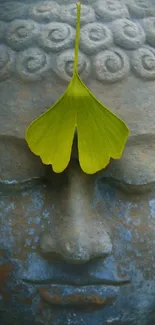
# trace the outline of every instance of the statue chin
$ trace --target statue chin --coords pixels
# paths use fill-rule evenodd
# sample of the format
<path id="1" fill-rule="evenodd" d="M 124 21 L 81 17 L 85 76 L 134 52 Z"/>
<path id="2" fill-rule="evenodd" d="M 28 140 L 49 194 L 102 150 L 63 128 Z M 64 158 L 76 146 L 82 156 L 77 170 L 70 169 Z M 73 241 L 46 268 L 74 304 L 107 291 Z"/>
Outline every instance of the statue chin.
<path id="1" fill-rule="evenodd" d="M 29 150 L 25 140 L 25 132 L 29 124 L 47 109 L 62 95 L 71 79 L 73 70 L 76 8 L 73 0 L 44 1 L 8 0 L 0 2 L 0 157 L 0 325 L 110 325 L 155 325 L 155 255 L 154 251 L 155 235 L 155 165 L 154 161 L 155 139 L 154 87 L 155 79 L 155 4 L 148 0 L 142 1 L 135 0 L 127 1 L 109 0 L 95 1 L 83 0 L 81 12 L 81 26 L 79 60 L 79 75 L 95 96 L 130 127 L 130 135 L 121 159 L 111 161 L 105 169 L 93 175 L 86 174 L 81 170 L 78 159 L 77 134 L 73 143 L 71 160 L 65 171 L 59 174 L 54 173 L 51 166 L 45 166 L 40 159 Z"/>

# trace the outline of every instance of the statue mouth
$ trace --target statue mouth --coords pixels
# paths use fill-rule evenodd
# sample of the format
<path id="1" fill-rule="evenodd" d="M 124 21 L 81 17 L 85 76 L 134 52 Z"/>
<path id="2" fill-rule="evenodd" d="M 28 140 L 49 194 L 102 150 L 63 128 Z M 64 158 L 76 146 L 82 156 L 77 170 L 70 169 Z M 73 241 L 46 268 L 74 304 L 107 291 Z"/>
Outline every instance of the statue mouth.
<path id="1" fill-rule="evenodd" d="M 109 303 L 115 299 L 118 293 L 118 288 L 114 287 L 108 288 L 103 288 L 97 287 L 99 288 L 88 287 L 90 288 L 82 287 L 76 287 L 76 288 L 69 286 L 60 286 L 52 285 L 47 288 L 45 287 L 40 287 L 38 290 L 40 295 L 42 299 L 52 305 L 71 306 L 79 305 L 83 306 L 92 305 L 97 305 L 102 306 L 108 303 Z"/>
<path id="2" fill-rule="evenodd" d="M 75 306 L 80 309 L 99 308 L 103 308 L 103 306 L 113 302 L 121 293 L 121 287 L 126 287 L 131 284 L 132 280 L 126 272 L 121 273 L 121 277 L 118 273 L 116 261 L 111 257 L 107 258 L 106 261 L 98 260 L 82 265 L 72 265 L 52 261 L 51 265 L 48 260 L 43 259 L 38 255 L 33 254 L 29 258 L 29 262 L 25 271 L 25 267 L 20 277 L 23 282 L 35 287 L 39 294 L 42 300 L 50 305 L 55 305 L 63 307 L 70 306 L 68 307 Z"/>
<path id="3" fill-rule="evenodd" d="M 83 287 L 97 286 L 102 285 L 106 287 L 111 286 L 119 287 L 123 285 L 126 285 L 131 283 L 131 279 L 128 277 L 122 278 L 116 277 L 118 278 L 108 278 L 104 279 L 98 278 L 88 279 L 88 281 L 82 281 L 82 279 L 81 278 L 79 282 L 78 279 L 77 279 L 73 281 L 70 278 L 70 281 L 68 281 L 63 277 L 59 279 L 59 281 L 56 279 L 46 278 L 48 279 L 39 279 L 23 278 L 22 281 L 26 283 L 34 284 L 39 285 L 62 285 L 82 288 Z"/>
<path id="4" fill-rule="evenodd" d="M 123 279 L 125 280 L 115 281 L 114 283 L 113 279 L 111 282 L 106 280 L 104 284 L 103 283 L 104 281 L 102 280 L 102 284 L 93 284 L 77 286 L 77 285 L 55 283 L 51 284 L 48 280 L 37 281 L 25 280 L 23 281 L 26 282 L 36 284 L 38 292 L 42 300 L 51 305 L 58 305 L 63 307 L 68 306 L 76 306 L 84 308 L 91 306 L 97 308 L 102 308 L 103 306 L 113 302 L 117 297 L 120 292 L 120 287 L 126 285 L 130 284 L 130 279 Z"/>
<path id="5" fill-rule="evenodd" d="M 119 293 L 120 289 L 118 286 L 86 286 L 76 287 L 65 285 L 48 285 L 48 287 L 42 286 L 38 288 L 38 291 L 42 300 L 46 302 L 51 305 L 68 306 L 79 306 L 86 307 L 90 305 L 95 305 L 101 307 L 114 301 Z"/>

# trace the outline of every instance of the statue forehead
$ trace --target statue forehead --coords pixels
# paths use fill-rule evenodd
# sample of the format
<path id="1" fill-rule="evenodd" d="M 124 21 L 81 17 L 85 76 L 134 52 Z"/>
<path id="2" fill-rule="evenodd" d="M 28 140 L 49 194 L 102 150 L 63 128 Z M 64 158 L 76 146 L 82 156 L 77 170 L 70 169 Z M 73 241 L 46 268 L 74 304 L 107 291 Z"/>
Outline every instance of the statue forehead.
<path id="1" fill-rule="evenodd" d="M 53 104 L 63 93 L 66 89 L 72 74 L 74 51 L 76 8 L 74 1 L 57 2 L 46 1 L 34 2 L 28 3 L 12 2 L 11 6 L 7 3 L 0 5 L 0 64 L 0 92 L 1 96 L 0 105 L 0 133 L 4 135 L 11 135 L 24 139 L 25 130 L 30 123 Z M 81 34 L 79 58 L 79 73 L 85 83 L 102 103 L 108 107 L 128 124 L 132 135 L 155 133 L 154 118 L 154 91 L 155 69 L 155 35 L 154 31 L 155 17 L 155 6 L 152 1 L 136 0 L 122 2 L 111 0 L 102 1 L 84 1 L 81 13 Z"/>
<path id="2" fill-rule="evenodd" d="M 47 109 L 52 106 L 55 101 L 59 98 L 66 89 L 67 85 L 55 85 L 54 80 L 53 82 L 45 81 L 39 84 L 27 84 L 29 85 L 20 84 L 14 80 L 10 80 L 0 84 L 0 91 L 1 95 L 0 108 L 0 133 L 4 135 L 12 135 L 20 138 L 24 138 L 25 131 L 28 125 L 36 118 Z M 130 76 L 128 79 L 122 83 L 117 83 L 110 85 L 105 84 L 103 85 L 94 80 L 89 81 L 89 83 L 86 83 L 99 100 L 126 122 L 131 131 L 131 135 L 148 134 L 155 134 L 154 115 L 154 83 L 138 80 Z"/>

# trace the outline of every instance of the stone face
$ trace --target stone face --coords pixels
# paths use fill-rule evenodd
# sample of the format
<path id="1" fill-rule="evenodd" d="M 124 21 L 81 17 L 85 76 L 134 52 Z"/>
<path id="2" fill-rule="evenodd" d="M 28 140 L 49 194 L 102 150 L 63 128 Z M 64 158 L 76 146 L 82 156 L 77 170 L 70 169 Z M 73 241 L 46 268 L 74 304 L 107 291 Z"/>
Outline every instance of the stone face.
<path id="1" fill-rule="evenodd" d="M 80 76 L 88 88 L 101 102 L 125 122 L 130 129 L 130 135 L 121 159 L 111 160 L 107 168 L 93 175 L 88 175 L 82 172 L 78 162 L 77 136 L 73 145 L 71 161 L 63 173 L 55 174 L 50 166 L 46 166 L 29 149 L 24 139 L 28 125 L 56 102 L 65 91 L 73 73 L 76 14 L 75 0 L 43 1 L 45 0 L 0 1 L 0 325 L 134 325 L 155 325 L 155 255 L 154 251 L 155 235 L 155 38 L 155 0 L 82 0 L 80 44 L 78 70 Z M 94 116 L 94 127 L 98 126 Z"/>

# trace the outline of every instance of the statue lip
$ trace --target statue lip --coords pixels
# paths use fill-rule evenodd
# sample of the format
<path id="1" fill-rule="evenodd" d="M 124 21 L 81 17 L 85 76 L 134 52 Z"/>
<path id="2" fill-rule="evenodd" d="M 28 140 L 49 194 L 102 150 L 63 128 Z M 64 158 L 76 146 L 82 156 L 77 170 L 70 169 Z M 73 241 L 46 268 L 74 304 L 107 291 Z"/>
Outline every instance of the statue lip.
<path id="1" fill-rule="evenodd" d="M 82 279 L 74 279 L 74 281 L 71 280 L 71 278 L 68 282 L 67 279 L 63 278 L 60 278 L 58 282 L 56 279 L 46 278 L 48 279 L 39 279 L 23 278 L 22 281 L 26 283 L 29 283 L 39 285 L 61 285 L 77 287 L 81 288 L 82 287 L 87 287 L 100 285 L 103 286 L 114 286 L 119 287 L 123 285 L 126 285 L 131 283 L 131 279 L 129 277 L 121 278 L 111 278 L 113 279 L 108 278 L 104 279 L 100 278 L 95 278 L 95 277 L 92 279 L 90 279 L 82 281 Z"/>
<path id="2" fill-rule="evenodd" d="M 32 255 L 29 261 L 26 271 L 25 267 L 21 275 L 21 280 L 25 283 L 36 286 L 36 288 L 43 288 L 47 290 L 41 291 L 43 295 L 46 291 L 46 296 L 51 294 L 48 290 L 57 290 L 57 288 L 62 290 L 62 294 L 66 294 L 66 290 L 69 290 L 73 293 L 78 294 L 83 292 L 87 295 L 91 296 L 94 295 L 94 290 L 97 290 L 96 295 L 102 291 L 102 298 L 106 292 L 110 296 L 116 295 L 116 294 L 121 288 L 123 286 L 131 284 L 132 280 L 130 276 L 125 272 L 119 276 L 117 272 L 117 265 L 112 257 L 107 258 L 106 261 L 97 260 L 92 263 L 85 265 L 72 265 L 72 268 L 69 264 L 53 263 L 49 265 L 48 261 L 39 257 L 38 255 Z"/>
<path id="3" fill-rule="evenodd" d="M 81 309 L 97 308 L 101 308 L 105 305 L 113 303 L 119 294 L 122 286 L 128 285 L 131 283 L 131 279 L 126 275 L 119 277 L 116 270 L 112 264 L 107 261 L 106 266 L 101 270 L 97 267 L 95 262 L 95 273 L 89 264 L 89 270 L 85 267 L 81 266 L 74 268 L 72 266 L 72 272 L 69 272 L 70 268 L 66 264 L 59 273 L 60 265 L 58 269 L 53 267 L 48 268 L 48 273 L 45 267 L 49 265 L 44 260 L 42 265 L 37 264 L 37 268 L 34 269 L 34 265 L 32 262 L 30 265 L 29 270 L 25 271 L 21 280 L 25 283 L 35 285 L 38 292 L 42 300 L 51 305 L 55 305 L 63 307 L 68 306 L 76 306 Z"/>
<path id="4" fill-rule="evenodd" d="M 100 283 L 80 285 L 75 284 L 62 283 L 50 283 L 53 281 L 46 280 L 42 280 L 32 281 L 29 279 L 22 280 L 28 283 L 35 284 L 42 300 L 52 305 L 58 305 L 63 307 L 68 306 L 78 306 L 84 308 L 89 308 L 89 305 L 95 308 L 99 308 L 103 306 L 113 302 L 116 298 L 120 291 L 121 285 L 130 285 L 130 280 L 126 278 L 127 279 L 116 281 L 110 281 L 104 280 L 100 281 Z"/>
<path id="5" fill-rule="evenodd" d="M 58 285 L 54 285 L 42 286 L 38 288 L 38 291 L 42 299 L 52 305 L 69 306 L 73 306 L 77 305 L 79 306 L 86 307 L 89 305 L 94 305 L 103 307 L 103 306 L 112 302 L 115 300 L 120 290 L 119 286 L 85 286 L 77 287 L 65 285 Z"/>

